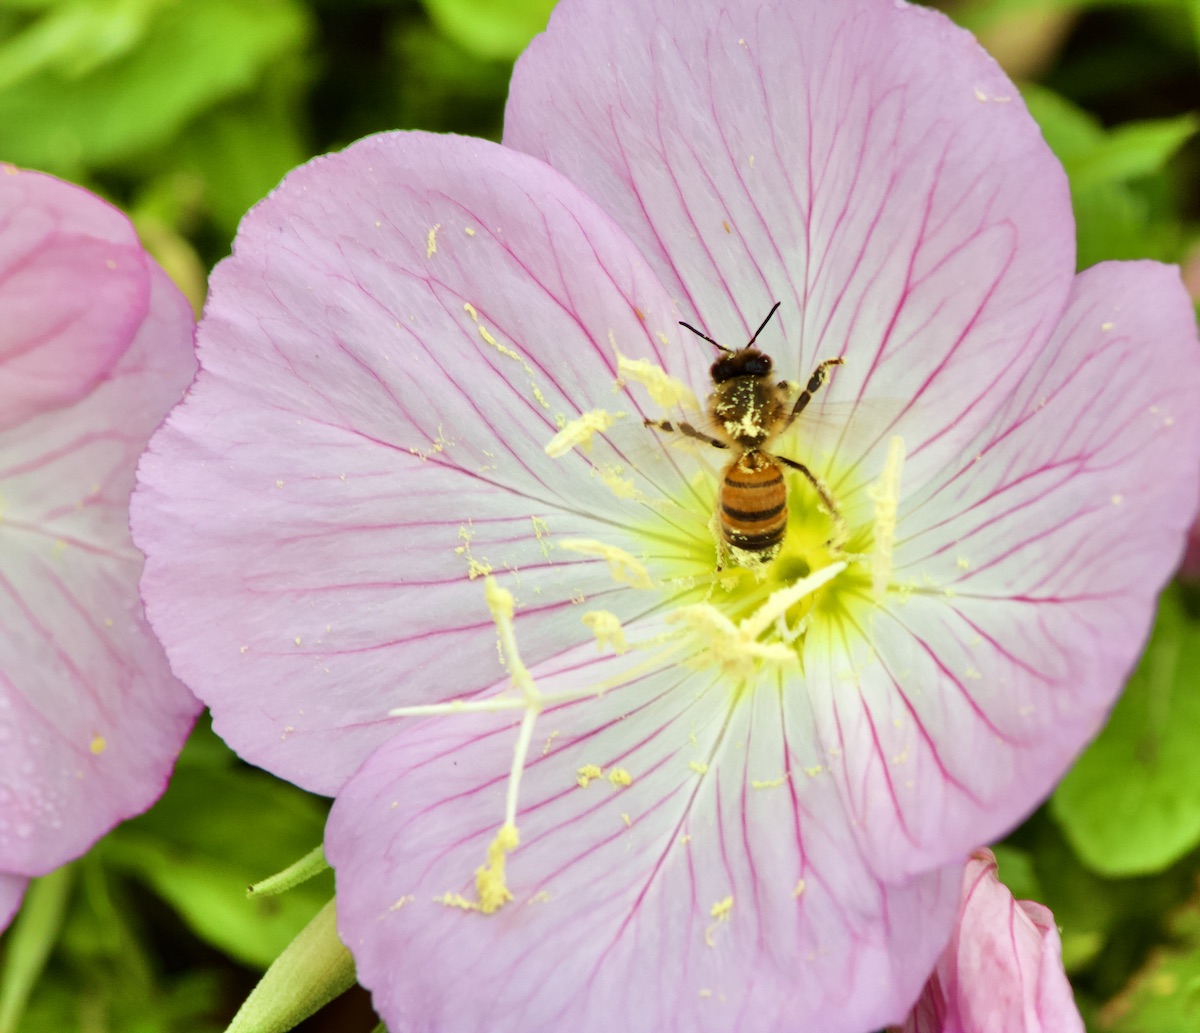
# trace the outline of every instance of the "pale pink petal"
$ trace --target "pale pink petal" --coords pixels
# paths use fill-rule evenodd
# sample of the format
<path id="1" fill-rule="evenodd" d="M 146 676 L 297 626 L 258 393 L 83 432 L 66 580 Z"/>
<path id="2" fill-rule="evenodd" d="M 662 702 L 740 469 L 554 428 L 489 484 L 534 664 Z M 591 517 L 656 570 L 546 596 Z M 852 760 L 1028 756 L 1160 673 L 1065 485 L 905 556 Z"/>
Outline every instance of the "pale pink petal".
<path id="1" fill-rule="evenodd" d="M 689 317 L 725 343 L 742 343 L 777 299 L 783 305 L 765 342 L 783 376 L 799 381 L 822 359 L 843 355 L 848 359 L 816 404 L 889 400 L 858 416 L 877 425 L 842 442 L 829 459 L 805 452 L 838 488 L 851 489 L 873 470 L 860 460 L 876 440 L 898 432 L 909 442 L 909 483 L 919 484 L 958 456 L 1031 363 L 1059 318 L 1072 277 L 1074 228 L 1066 179 L 1011 82 L 971 36 L 934 11 L 889 0 L 736 0 L 718 4 L 663 0 L 624 4 L 580 0 L 557 7 L 547 32 L 535 40 L 516 68 L 506 115 L 505 143 L 547 160 L 602 203 L 645 253 Z"/>
<path id="2" fill-rule="evenodd" d="M 29 881 L 22 877 L 0 873 L 0 931 L 4 930 L 9 924 L 19 908 Z"/>
<path id="3" fill-rule="evenodd" d="M 1062 964 L 1061 943 L 1052 913 L 1045 907 L 1030 901 L 1017 901 L 998 878 L 995 859 L 987 849 L 972 856 L 963 876 L 959 921 L 954 934 L 901 1033 L 1083 1033 L 1084 1027 Z"/>
<path id="4" fill-rule="evenodd" d="M 138 543 L 150 555 L 143 586 L 150 616 L 180 677 L 213 708 L 217 729 L 239 752 L 316 792 L 334 792 L 391 730 L 387 709 L 473 691 L 494 676 L 494 634 L 477 577 L 488 570 L 510 573 L 519 604 L 541 615 L 525 647 L 531 662 L 587 635 L 572 596 L 626 615 L 646 609 L 645 595 L 613 582 L 605 562 L 556 548 L 565 535 L 597 538 L 640 554 L 676 520 L 661 504 L 664 493 L 691 491 L 672 463 L 659 463 L 658 483 L 636 497 L 618 498 L 597 473 L 631 463 L 612 443 L 623 432 L 634 444 L 654 445 L 632 396 L 615 391 L 616 345 L 627 355 L 654 356 L 679 313 L 621 231 L 579 191 L 542 163 L 483 141 L 408 133 L 379 135 L 297 170 L 243 222 L 232 257 L 217 268 L 198 338 L 202 371 L 192 391 L 149 446 L 132 515 Z M 544 448 L 565 421 L 597 407 L 622 416 L 590 454 L 548 458 Z"/>
<path id="5" fill-rule="evenodd" d="M 194 369 L 191 340 L 193 321 L 188 304 L 162 271 L 147 261 L 145 273 L 150 304 L 131 343 L 88 394 L 69 407 L 47 412 L 0 433 L 0 482 L 4 506 L 0 532 L 0 770 L 0 871 L 40 875 L 82 852 L 117 821 L 144 810 L 160 794 L 200 704 L 172 676 L 163 652 L 144 620 L 137 586 L 143 560 L 130 541 L 127 517 L 136 461 L 152 430 L 181 395 Z"/>
<path id="6" fill-rule="evenodd" d="M 35 414 L 79 400 L 109 371 L 146 315 L 149 299 L 147 258 L 128 219 L 87 191 L 49 176 L 0 164 L 0 328 L 0 431 L 17 425 Z"/>
<path id="7" fill-rule="evenodd" d="M 843 620 L 815 623 L 806 641 L 805 656 L 820 731 L 863 847 L 880 871 L 895 877 L 936 864 L 1003 833 L 1043 797 L 1103 721 L 1147 636 L 1155 596 L 1178 562 L 1198 500 L 1196 444 L 1200 437 L 1200 357 L 1193 311 L 1175 269 L 1147 262 L 1102 264 L 1080 275 L 1060 328 L 992 426 L 936 486 L 910 496 L 901 491 L 892 592 L 881 610 L 848 608 Z"/>
<path id="8" fill-rule="evenodd" d="M 884 885 L 862 864 L 833 783 L 813 762 L 818 753 L 808 707 L 797 684 L 766 686 L 734 703 L 722 679 L 673 666 L 633 679 L 607 694 L 543 713 L 521 786 L 517 823 L 521 845 L 507 857 L 507 885 L 515 898 L 491 915 L 457 909 L 435 899 L 449 893 L 476 900 L 474 877 L 501 822 L 517 723 L 500 715 L 458 715 L 402 725 L 338 794 L 327 831 L 326 850 L 338 874 L 339 930 L 389 1027 L 417 1031 L 622 1030 L 739 1033 L 800 1029 L 853 1033 L 901 1020 L 945 943 L 957 894 L 959 866 L 926 873 L 903 885 Z M 577 651 L 555 661 L 565 678 L 538 677 L 542 691 L 553 692 L 561 682 L 609 675 L 622 661 L 587 662 Z M 604 776 L 582 789 L 576 775 L 584 765 L 627 770 L 633 784 L 616 788 Z"/>

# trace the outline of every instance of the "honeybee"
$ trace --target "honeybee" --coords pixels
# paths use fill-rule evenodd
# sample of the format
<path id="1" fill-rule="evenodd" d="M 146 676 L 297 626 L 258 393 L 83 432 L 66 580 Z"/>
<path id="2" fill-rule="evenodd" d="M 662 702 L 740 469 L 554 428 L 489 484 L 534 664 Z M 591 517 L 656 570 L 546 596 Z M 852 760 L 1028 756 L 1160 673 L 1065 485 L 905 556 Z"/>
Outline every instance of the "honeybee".
<path id="1" fill-rule="evenodd" d="M 713 385 L 706 407 L 715 436 L 700 431 L 689 423 L 644 419 L 644 425 L 684 435 L 736 453 L 723 470 L 716 508 L 716 521 L 732 559 L 744 566 L 758 567 L 772 561 L 779 552 L 788 527 L 787 490 L 782 465 L 800 472 L 812 485 L 834 521 L 838 519 L 837 508 L 826 486 L 803 463 L 768 452 L 770 441 L 789 428 L 830 375 L 831 368 L 845 363 L 842 357 L 821 361 L 793 403 L 788 404 L 793 387 L 786 381 L 774 381 L 772 358 L 753 345 L 781 305 L 777 301 L 745 347 L 732 351 L 685 321 L 679 324 L 720 350 L 721 354 L 709 369 Z"/>

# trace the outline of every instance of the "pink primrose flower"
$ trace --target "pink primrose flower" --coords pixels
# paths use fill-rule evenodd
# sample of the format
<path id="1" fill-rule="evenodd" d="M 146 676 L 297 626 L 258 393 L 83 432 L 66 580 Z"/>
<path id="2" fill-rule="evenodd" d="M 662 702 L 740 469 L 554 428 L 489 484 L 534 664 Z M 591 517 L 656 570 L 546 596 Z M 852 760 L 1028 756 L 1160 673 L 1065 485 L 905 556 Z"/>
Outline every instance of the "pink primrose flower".
<path id="1" fill-rule="evenodd" d="M 381 1014 L 395 1030 L 863 1031 L 903 1021 L 952 932 L 964 857 L 1029 812 L 1100 725 L 1145 639 L 1157 592 L 1177 561 L 1197 499 L 1200 376 L 1194 320 L 1176 270 L 1149 263 L 1107 264 L 1075 277 L 1068 185 L 1011 83 L 969 36 L 932 11 L 883 0 L 564 1 L 513 76 L 504 146 L 446 135 L 383 133 L 298 169 L 243 221 L 232 256 L 214 271 L 195 387 L 150 444 L 133 510 L 149 615 L 178 673 L 212 708 L 217 729 L 245 757 L 314 791 L 336 795 L 325 844 L 338 876 L 339 929 Z M 729 452 L 642 421 L 692 422 L 716 349 L 677 325 L 680 319 L 737 349 L 780 301 L 760 340 L 778 379 L 802 383 L 821 361 L 843 357 L 799 420 L 770 441 L 771 452 L 809 465 L 830 501 L 790 468 L 786 538 L 770 564 L 720 562 L 712 515 Z"/>
<path id="2" fill-rule="evenodd" d="M 1084 1026 L 1063 967 L 1059 934 L 1050 910 L 1032 901 L 1017 901 L 997 876 L 995 857 L 985 848 L 973 854 L 964 872 L 957 927 L 933 974 L 899 1033 L 1083 1033 Z"/>
<path id="3" fill-rule="evenodd" d="M 185 299 L 143 250 L 127 218 L 80 187 L 0 164 L 0 925 L 11 920 L 29 877 L 42 875 L 80 854 L 116 823 L 145 809 L 160 795 L 200 704 L 171 674 L 166 658 L 145 621 L 138 592 L 142 561 L 129 536 L 128 509 L 137 459 L 162 417 L 179 399 L 195 371 L 192 315 Z"/>

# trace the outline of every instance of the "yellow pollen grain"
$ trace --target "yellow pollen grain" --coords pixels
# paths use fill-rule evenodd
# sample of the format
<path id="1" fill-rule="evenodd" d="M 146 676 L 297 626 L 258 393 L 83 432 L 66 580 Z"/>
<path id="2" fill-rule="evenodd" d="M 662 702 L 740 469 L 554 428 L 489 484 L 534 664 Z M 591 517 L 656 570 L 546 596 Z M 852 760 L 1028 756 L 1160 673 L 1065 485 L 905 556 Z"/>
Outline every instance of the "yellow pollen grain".
<path id="1" fill-rule="evenodd" d="M 614 768 L 608 775 L 609 782 L 615 787 L 627 787 L 631 785 L 633 780 L 629 772 L 623 768 Z"/>
<path id="2" fill-rule="evenodd" d="M 1106 322 L 1102 324 L 1101 329 L 1106 332 L 1111 331 L 1114 327 L 1114 323 L 1110 322 Z"/>
<path id="3" fill-rule="evenodd" d="M 713 904 L 710 909 L 710 916 L 718 921 L 727 919 L 733 908 L 735 898 L 731 895 Z"/>
<path id="4" fill-rule="evenodd" d="M 561 733 L 557 730 L 551 732 L 545 741 L 542 751 L 542 756 L 546 756 L 550 752 L 553 742 Z"/>
<path id="5" fill-rule="evenodd" d="M 514 897 L 505 882 L 505 857 L 519 845 L 519 836 L 516 826 L 506 822 L 499 830 L 487 849 L 487 862 L 475 871 L 476 890 L 479 900 L 479 910 L 485 914 L 493 913 Z"/>
<path id="6" fill-rule="evenodd" d="M 692 837 L 689 833 L 684 835 L 680 836 L 678 841 L 680 845 L 686 845 L 691 842 Z"/>
<path id="7" fill-rule="evenodd" d="M 751 783 L 752 788 L 757 790 L 781 787 L 787 782 L 787 775 L 785 774 L 775 779 L 769 780 L 752 780 Z"/>
<path id="8" fill-rule="evenodd" d="M 478 324 L 477 329 L 482 339 L 489 345 L 494 348 L 501 354 L 516 361 L 520 361 L 519 355 L 513 350 L 498 342 L 496 338 L 492 335 L 484 325 Z"/>
<path id="9" fill-rule="evenodd" d="M 869 491 L 875 505 L 874 544 L 872 555 L 872 590 L 877 599 L 885 593 L 890 583 L 893 561 L 893 552 L 901 476 L 905 455 L 905 446 L 903 437 L 896 435 L 890 439 L 887 460 L 879 482 Z"/>
<path id="10" fill-rule="evenodd" d="M 89 745 L 89 749 L 93 756 L 98 756 L 105 752 L 107 748 L 107 740 L 102 736 L 98 734 L 94 736 Z"/>
<path id="11" fill-rule="evenodd" d="M 643 493 L 637 488 L 632 479 L 623 476 L 624 468 L 621 464 L 604 464 L 592 470 L 592 475 L 598 475 L 603 483 L 619 499 L 635 499 L 641 501 L 648 501 Z"/>
<path id="12" fill-rule="evenodd" d="M 664 346 L 668 346 L 670 344 L 670 340 L 664 332 L 660 331 L 656 331 L 656 336 L 659 340 Z"/>
<path id="13" fill-rule="evenodd" d="M 549 403 L 538 385 L 532 384 L 532 389 L 535 399 L 544 409 L 549 410 L 551 407 Z"/>
<path id="14" fill-rule="evenodd" d="M 617 351 L 618 373 L 622 381 L 634 381 L 645 387 L 652 401 L 665 410 L 677 404 L 686 408 L 699 409 L 698 402 L 693 392 L 681 381 L 668 375 L 662 367 L 648 360 L 628 358 Z"/>
<path id="15" fill-rule="evenodd" d="M 724 230 L 727 234 L 731 234 L 731 229 L 730 225 L 727 220 L 723 220 L 722 223 Z"/>
<path id="16" fill-rule="evenodd" d="M 545 446 L 545 453 L 552 458 L 558 458 L 578 447 L 585 455 L 591 451 L 593 434 L 607 431 L 621 414 L 608 412 L 602 409 L 596 409 L 582 414 L 578 417 L 569 421 Z"/>
<path id="17" fill-rule="evenodd" d="M 689 768 L 700 775 L 706 775 L 709 769 L 708 764 L 703 762 L 693 760 L 689 762 Z"/>
<path id="18" fill-rule="evenodd" d="M 819 764 L 803 768 L 805 772 L 809 777 L 815 777 L 822 773 L 824 769 L 822 765 Z"/>
<path id="19" fill-rule="evenodd" d="M 616 615 L 606 610 L 587 611 L 581 618 L 582 623 L 592 631 L 596 638 L 598 651 L 602 651 L 606 646 L 610 646 L 617 655 L 624 654 L 628 648 L 623 628 L 619 619 Z"/>
<path id="20" fill-rule="evenodd" d="M 473 305 L 469 302 L 464 302 L 464 310 L 474 322 L 478 323 L 478 316 L 477 311 Z"/>
<path id="21" fill-rule="evenodd" d="M 792 891 L 792 896 L 795 898 L 802 896 L 806 889 L 806 880 L 800 877 Z"/>
<path id="22" fill-rule="evenodd" d="M 964 673 L 964 677 L 970 680 L 982 680 L 982 674 L 977 670 L 973 668 L 968 668 Z"/>
<path id="23" fill-rule="evenodd" d="M 416 898 L 411 895 L 403 895 L 394 903 L 389 907 L 389 911 L 395 912 L 401 909 Z"/>
<path id="24" fill-rule="evenodd" d="M 564 539 L 559 542 L 560 549 L 581 554 L 603 557 L 609 564 L 610 573 L 615 581 L 640 589 L 652 589 L 654 584 L 643 564 L 627 552 L 615 546 L 611 546 L 594 539 Z"/>
<path id="25" fill-rule="evenodd" d="M 1113 494 L 1111 497 L 1111 501 L 1113 505 L 1119 505 L 1123 503 L 1123 496 L 1120 494 Z"/>
<path id="26" fill-rule="evenodd" d="M 302 636 L 295 636 L 293 641 L 296 646 L 300 646 L 302 643 Z"/>
<path id="27" fill-rule="evenodd" d="M 431 258 L 437 251 L 436 239 L 437 231 L 441 228 L 441 224 L 436 224 L 428 231 L 427 238 L 426 254 L 427 258 Z"/>
<path id="28" fill-rule="evenodd" d="M 468 236 L 473 237 L 476 233 L 475 229 L 469 226 L 464 228 L 464 233 Z"/>
<path id="29" fill-rule="evenodd" d="M 459 894 L 448 892 L 438 897 L 434 898 L 434 902 L 450 908 L 454 908 L 466 911 L 476 911 L 480 910 L 479 904 L 471 901 Z"/>
<path id="30" fill-rule="evenodd" d="M 577 783 L 579 787 L 585 788 L 589 785 L 591 781 L 601 779 L 603 775 L 602 767 L 592 764 L 581 766 L 577 771 Z"/>
<path id="31" fill-rule="evenodd" d="M 703 999 L 707 999 L 712 998 L 713 994 L 713 990 L 706 988 L 701 988 L 699 991 L 699 997 Z"/>
<path id="32" fill-rule="evenodd" d="M 957 556 L 956 565 L 960 570 L 968 570 L 971 565 L 969 560 L 963 556 Z"/>
<path id="33" fill-rule="evenodd" d="M 630 828 L 632 827 L 632 821 L 631 817 L 628 813 L 622 812 L 620 816 L 625 825 Z"/>

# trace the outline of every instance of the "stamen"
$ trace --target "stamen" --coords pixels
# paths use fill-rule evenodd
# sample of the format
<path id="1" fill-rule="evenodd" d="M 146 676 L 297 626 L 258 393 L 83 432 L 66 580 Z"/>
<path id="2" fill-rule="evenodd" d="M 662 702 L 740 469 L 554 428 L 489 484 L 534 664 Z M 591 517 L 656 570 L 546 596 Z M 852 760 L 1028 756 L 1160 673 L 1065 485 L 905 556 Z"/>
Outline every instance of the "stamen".
<path id="1" fill-rule="evenodd" d="M 587 555 L 601 556 L 607 560 L 614 580 L 642 589 L 652 589 L 654 584 L 644 565 L 627 552 L 615 546 L 609 545 L 594 539 L 563 539 L 558 542 L 559 548 Z"/>
<path id="2" fill-rule="evenodd" d="M 587 611 L 582 618 L 582 623 L 592 631 L 596 638 L 598 650 L 602 652 L 606 645 L 611 647 L 618 656 L 624 654 L 628 648 L 623 628 L 619 619 L 616 615 L 606 610 Z"/>
<path id="3" fill-rule="evenodd" d="M 874 541 L 872 556 L 872 591 L 876 598 L 882 597 L 889 587 L 893 565 L 893 551 L 895 536 L 896 518 L 900 489 L 901 475 L 905 457 L 905 442 L 902 436 L 894 436 L 890 439 L 888 454 L 884 469 L 877 484 L 871 488 L 869 493 L 875 504 Z"/>
<path id="4" fill-rule="evenodd" d="M 602 433 L 608 430 L 618 418 L 625 416 L 624 412 L 611 413 L 602 409 L 596 409 L 584 413 L 567 423 L 546 445 L 544 450 L 550 458 L 559 458 L 577 447 L 585 454 L 590 452 L 593 435 L 598 432 Z"/>
<path id="5" fill-rule="evenodd" d="M 760 636 L 775 624 L 794 605 L 820 588 L 846 569 L 846 563 L 839 560 L 788 586 L 773 592 L 756 611 L 736 625 L 717 609 L 707 604 L 698 604 L 681 608 L 667 617 L 669 621 L 685 624 L 705 645 L 693 660 L 697 666 L 714 665 L 735 679 L 748 681 L 762 665 L 784 665 L 798 663 L 798 657 L 794 648 L 784 642 L 759 642 Z"/>
<path id="6" fill-rule="evenodd" d="M 646 388 L 652 401 L 663 409 L 668 409 L 678 404 L 686 409 L 698 410 L 700 406 L 693 392 L 681 381 L 668 375 L 663 368 L 645 359 L 631 359 L 623 355 L 618 350 L 617 355 L 619 375 L 622 381 L 634 381 Z"/>

